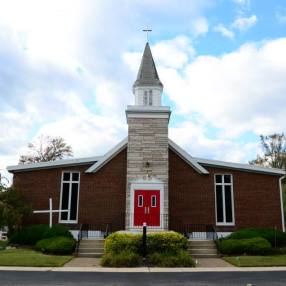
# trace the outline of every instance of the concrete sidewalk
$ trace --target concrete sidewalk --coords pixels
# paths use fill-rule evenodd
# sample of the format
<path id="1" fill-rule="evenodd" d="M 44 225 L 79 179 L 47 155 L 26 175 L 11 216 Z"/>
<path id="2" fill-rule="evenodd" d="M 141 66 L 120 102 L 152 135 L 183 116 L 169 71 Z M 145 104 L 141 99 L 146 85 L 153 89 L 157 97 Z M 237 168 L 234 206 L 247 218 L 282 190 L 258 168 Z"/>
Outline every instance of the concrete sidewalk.
<path id="1" fill-rule="evenodd" d="M 286 271 L 286 267 L 240 267 L 242 268 L 231 266 L 233 267 L 221 267 L 199 268 L 201 267 L 193 268 L 170 268 L 148 267 L 124 268 L 118 268 L 96 267 L 4 267 L 0 267 L 0 271 L 34 271 L 39 272 L 37 271 L 50 272 L 108 272 L 135 273 L 143 273 L 164 272 L 168 273 L 173 272 L 252 272 L 275 271 Z"/>

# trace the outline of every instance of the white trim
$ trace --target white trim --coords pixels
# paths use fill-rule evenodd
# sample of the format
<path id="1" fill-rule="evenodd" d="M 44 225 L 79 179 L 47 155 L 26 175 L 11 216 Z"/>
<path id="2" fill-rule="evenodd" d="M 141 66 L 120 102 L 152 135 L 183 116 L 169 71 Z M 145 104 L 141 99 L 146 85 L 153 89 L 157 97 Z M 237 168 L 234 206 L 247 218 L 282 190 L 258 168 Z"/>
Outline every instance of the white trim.
<path id="1" fill-rule="evenodd" d="M 138 195 L 138 198 L 137 207 L 143 207 L 144 203 L 144 199 L 143 195 Z M 138 203 L 141 202 L 140 204 Z M 141 201 L 140 199 L 141 197 Z"/>
<path id="2" fill-rule="evenodd" d="M 68 207 L 67 220 L 62 220 L 61 217 L 61 212 L 59 215 L 58 219 L 59 223 L 68 224 L 76 224 L 78 221 L 79 204 L 80 190 L 80 173 L 79 171 L 71 170 L 64 170 L 66 171 L 62 171 L 61 185 L 60 198 L 59 210 L 62 210 L 62 199 L 63 187 L 63 183 L 68 183 L 69 185 L 69 190 Z M 72 189 L 72 185 L 73 183 L 77 183 L 78 184 L 77 203 L 77 207 L 76 220 L 70 220 L 71 204 Z M 77 173 L 79 174 L 79 178 L 78 181 L 73 181 L 72 178 L 72 173 Z M 70 173 L 70 179 L 69 181 L 65 180 L 63 180 L 64 174 L 65 173 Z"/>
<path id="3" fill-rule="evenodd" d="M 235 226 L 235 220 L 234 201 L 233 182 L 233 175 L 228 173 L 215 173 L 214 176 L 214 181 L 215 201 L 215 209 L 216 225 L 219 226 Z M 231 195 L 232 213 L 232 222 L 226 222 L 226 216 L 225 197 L 225 186 L 230 186 L 231 188 Z M 223 213 L 223 222 L 218 222 L 217 217 L 217 203 L 216 190 L 216 186 L 220 186 L 222 187 Z M 224 183 L 224 175 L 230 175 L 231 177 L 231 183 Z M 222 182 L 220 183 L 216 183 L 216 175 L 221 175 L 222 177 Z"/>
<path id="4" fill-rule="evenodd" d="M 100 160 L 103 156 L 95 156 L 97 157 L 92 157 L 73 159 L 66 159 L 54 161 L 26 164 L 22 164 L 10 166 L 7 167 L 7 170 L 10 172 L 24 171 L 28 171 L 36 169 L 41 169 L 54 168 L 62 166 L 83 165 L 81 164 L 93 163 Z"/>
<path id="5" fill-rule="evenodd" d="M 286 174 L 284 170 L 279 169 L 275 168 L 270 168 L 257 166 L 246 164 L 228 162 L 199 158 L 192 157 L 193 161 L 194 160 L 199 164 L 208 165 L 206 166 L 222 167 L 234 169 L 237 169 L 245 171 L 262 173 L 269 174 L 280 175 L 284 175 Z"/>
<path id="6" fill-rule="evenodd" d="M 147 190 L 145 191 L 152 190 L 159 190 L 160 192 L 160 225 L 161 226 L 157 227 L 148 226 L 149 229 L 156 230 L 161 230 L 166 228 L 168 227 L 162 224 L 165 222 L 163 218 L 164 210 L 164 184 L 162 183 L 155 183 L 146 181 L 146 183 L 141 183 L 143 182 L 137 183 L 131 183 L 130 188 L 130 207 L 129 212 L 130 210 L 129 217 L 129 226 L 130 231 L 135 231 L 142 228 L 142 226 L 134 226 L 134 215 L 135 211 L 134 204 L 134 194 L 135 190 Z"/>
<path id="7" fill-rule="evenodd" d="M 107 163 L 119 153 L 125 148 L 127 147 L 128 140 L 127 136 L 126 138 L 122 140 L 122 141 L 109 151 L 103 156 L 102 156 L 100 161 L 98 161 L 85 171 L 85 173 L 94 173 L 104 166 Z"/>
<path id="8" fill-rule="evenodd" d="M 283 198 L 282 185 L 282 181 L 285 177 L 286 179 L 286 176 L 282 176 L 284 177 L 279 178 L 279 182 L 280 196 L 281 213 L 282 227 L 283 232 L 285 232 L 285 222 L 284 213 Z"/>
<path id="9" fill-rule="evenodd" d="M 157 207 L 157 196 L 156 195 L 152 195 L 151 198 L 151 207 Z M 153 205 L 153 198 L 155 198 L 155 205 Z"/>
<path id="10" fill-rule="evenodd" d="M 169 146 L 170 148 L 190 165 L 198 172 L 202 174 L 209 174 L 209 172 L 203 167 L 199 164 L 198 164 L 196 160 L 192 157 L 184 150 L 175 143 L 170 139 L 169 140 Z"/>

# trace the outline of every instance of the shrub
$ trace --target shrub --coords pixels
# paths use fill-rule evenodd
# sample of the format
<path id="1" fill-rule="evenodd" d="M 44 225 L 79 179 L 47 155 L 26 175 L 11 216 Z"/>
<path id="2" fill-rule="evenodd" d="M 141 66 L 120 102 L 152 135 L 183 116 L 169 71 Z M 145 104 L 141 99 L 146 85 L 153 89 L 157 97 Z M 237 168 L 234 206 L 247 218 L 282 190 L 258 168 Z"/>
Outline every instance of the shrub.
<path id="1" fill-rule="evenodd" d="M 151 265 L 155 266 L 166 267 L 195 267 L 195 263 L 190 256 L 187 251 L 180 251 L 175 254 L 155 252 L 149 255 L 148 256 L 148 261 Z"/>
<path id="2" fill-rule="evenodd" d="M 113 267 L 135 267 L 140 265 L 141 263 L 141 258 L 138 254 L 131 251 L 125 250 L 124 250 L 119 253 L 114 254 L 112 253 L 105 253 L 101 260 L 101 264 L 102 266 Z"/>
<path id="3" fill-rule="evenodd" d="M 164 253 L 170 253 L 174 254 L 180 251 L 180 250 L 184 250 L 187 249 L 188 243 L 188 239 L 181 234 L 178 234 L 180 233 L 169 231 L 171 232 L 152 233 L 148 235 L 147 236 L 147 248 L 148 254 L 157 253 L 155 252 Z"/>
<path id="4" fill-rule="evenodd" d="M 280 230 L 270 229 L 260 229 L 250 228 L 248 229 L 243 229 L 235 232 L 229 235 L 227 238 L 234 239 L 244 239 L 249 238 L 260 237 L 264 238 L 270 242 L 273 247 L 275 246 L 275 239 L 276 241 L 276 246 L 281 247 L 286 246 L 286 233 L 284 233 Z"/>
<path id="5" fill-rule="evenodd" d="M 229 255 L 239 255 L 243 254 L 256 255 L 265 255 L 270 254 L 272 250 L 271 248 L 271 244 L 265 239 L 261 237 L 254 237 L 256 238 L 242 239 L 222 239 L 218 241 L 218 248 L 221 253 Z"/>
<path id="6" fill-rule="evenodd" d="M 7 246 L 8 245 L 8 241 L 4 240 L 6 241 L 2 240 L 4 241 L 0 241 L 0 250 L 4 250 Z"/>
<path id="7" fill-rule="evenodd" d="M 55 225 L 51 227 L 53 228 L 48 228 L 48 229 L 44 234 L 44 238 L 48 238 L 60 236 L 63 237 L 73 238 L 72 234 L 71 233 L 67 227 L 63 225 Z"/>
<path id="8" fill-rule="evenodd" d="M 76 245 L 76 241 L 72 238 L 68 237 L 51 237 L 53 238 L 49 238 L 38 241 L 36 245 L 36 249 L 41 251 L 45 253 L 58 254 L 72 254 L 74 250 Z"/>
<path id="9" fill-rule="evenodd" d="M 142 242 L 142 236 L 141 234 L 137 234 L 123 233 L 118 232 L 110 235 L 106 238 L 105 243 L 105 253 L 118 254 L 119 254 L 124 251 L 131 252 L 138 254 L 142 253 L 141 252 Z"/>
<path id="10" fill-rule="evenodd" d="M 37 224 L 39 225 L 33 225 L 27 226 L 18 231 L 14 232 L 9 238 L 10 243 L 13 244 L 30 245 L 34 245 L 39 241 L 46 238 L 49 238 L 57 236 L 67 237 L 72 238 L 72 234 L 69 231 L 67 227 L 60 225 L 55 225 L 51 228 L 50 229 L 48 225 L 41 224 Z"/>
<path id="11" fill-rule="evenodd" d="M 35 245 L 37 241 L 38 241 L 44 238 L 44 233 L 48 231 L 49 230 L 49 226 L 47 225 L 39 224 L 37 225 L 31 225 L 23 228 L 13 233 L 9 238 L 10 243 L 13 244 L 31 245 Z"/>

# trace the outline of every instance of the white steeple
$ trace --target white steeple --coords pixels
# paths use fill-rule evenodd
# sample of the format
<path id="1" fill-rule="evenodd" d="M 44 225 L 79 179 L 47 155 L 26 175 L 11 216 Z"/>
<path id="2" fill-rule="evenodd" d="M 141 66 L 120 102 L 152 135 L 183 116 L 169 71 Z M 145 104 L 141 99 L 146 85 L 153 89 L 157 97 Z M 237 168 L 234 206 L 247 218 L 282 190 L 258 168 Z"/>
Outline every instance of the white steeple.
<path id="1" fill-rule="evenodd" d="M 152 106 L 156 107 L 161 106 L 161 100 L 163 88 L 163 85 L 160 80 L 158 75 L 149 44 L 147 41 L 144 51 L 141 62 L 136 81 L 133 85 L 133 93 L 135 96 L 135 106 Z"/>

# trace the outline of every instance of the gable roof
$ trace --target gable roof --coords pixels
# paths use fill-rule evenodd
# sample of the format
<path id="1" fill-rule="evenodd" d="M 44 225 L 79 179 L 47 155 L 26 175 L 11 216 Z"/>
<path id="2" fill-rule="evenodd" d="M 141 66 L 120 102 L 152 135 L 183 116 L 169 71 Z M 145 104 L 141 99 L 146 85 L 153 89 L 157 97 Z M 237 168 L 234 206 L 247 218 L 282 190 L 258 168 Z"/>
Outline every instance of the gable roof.
<path id="1" fill-rule="evenodd" d="M 205 174 L 209 174 L 209 172 L 202 166 L 191 156 L 183 149 L 170 139 L 169 140 L 169 147 L 178 155 L 185 161 L 195 169 L 198 173 Z"/>
<path id="2" fill-rule="evenodd" d="M 109 151 L 103 156 L 101 158 L 101 160 L 100 160 L 95 163 L 84 172 L 88 173 L 93 173 L 100 169 L 102 167 L 107 163 L 119 153 L 125 148 L 127 147 L 128 139 L 127 137 L 124 139 L 113 148 Z"/>
<path id="3" fill-rule="evenodd" d="M 7 167 L 7 170 L 12 173 L 22 171 L 28 171 L 40 169 L 47 169 L 60 167 L 71 166 L 84 165 L 90 163 L 94 163 L 101 160 L 102 156 L 97 156 L 95 157 L 91 157 L 72 159 L 64 159 L 55 161 L 43 162 L 26 164 L 22 164 L 10 166 Z"/>
<path id="4" fill-rule="evenodd" d="M 133 88 L 140 86 L 158 86 L 163 87 L 163 85 L 160 80 L 158 75 L 149 44 L 148 41 L 145 46 L 144 52 L 142 58 L 138 73 L 137 78 L 134 84 L 133 83 Z"/>
<path id="5" fill-rule="evenodd" d="M 29 171 L 41 169 L 48 169 L 53 168 L 70 166 L 85 165 L 91 163 L 92 165 L 84 172 L 89 173 L 94 173 L 97 171 L 112 159 L 125 148 L 127 147 L 128 142 L 128 138 L 126 137 L 113 148 L 109 151 L 103 156 L 90 157 L 86 158 L 71 159 L 67 159 L 49 162 L 44 162 L 29 164 L 23 164 L 6 167 L 8 171 L 13 173 L 23 171 Z M 169 148 L 173 151 L 193 168 L 200 174 L 209 174 L 208 170 L 204 167 L 208 166 L 213 167 L 240 170 L 250 172 L 269 174 L 282 176 L 286 174 L 285 171 L 280 169 L 263 167 L 246 164 L 226 162 L 222 161 L 199 158 L 195 158 L 190 155 L 183 149 L 169 138 Z"/>
<path id="6" fill-rule="evenodd" d="M 225 168 L 234 169 L 251 172 L 279 175 L 285 175 L 286 173 L 284 170 L 280 169 L 267 167 L 263 167 L 255 165 L 236 163 L 222 161 L 205 159 L 201 158 L 192 158 L 198 162 L 196 163 L 203 165 L 203 166 L 207 166 Z"/>

